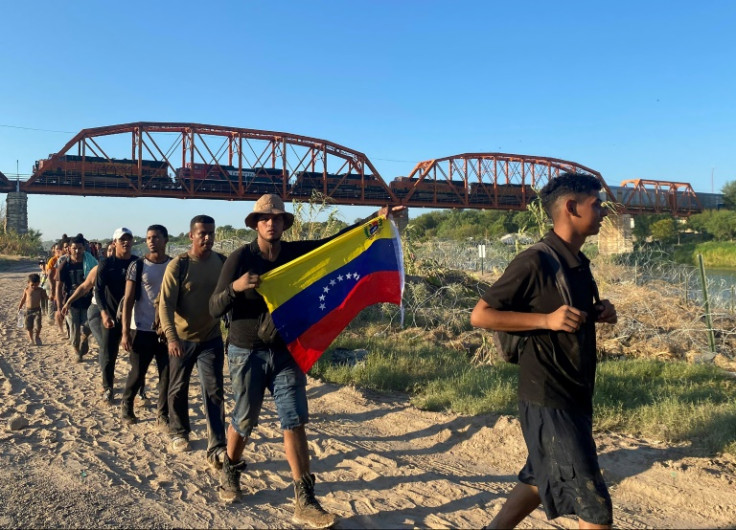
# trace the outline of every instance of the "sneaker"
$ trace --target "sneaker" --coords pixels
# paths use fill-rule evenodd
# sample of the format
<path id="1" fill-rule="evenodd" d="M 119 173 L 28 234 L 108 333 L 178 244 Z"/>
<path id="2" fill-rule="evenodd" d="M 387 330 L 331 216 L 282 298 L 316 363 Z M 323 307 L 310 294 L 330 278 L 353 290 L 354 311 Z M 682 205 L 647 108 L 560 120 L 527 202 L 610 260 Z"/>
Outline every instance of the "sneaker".
<path id="1" fill-rule="evenodd" d="M 130 407 L 123 406 L 121 413 L 121 418 L 124 424 L 131 425 L 137 423 L 138 419 L 133 412 Z"/>
<path id="2" fill-rule="evenodd" d="M 304 474 L 300 480 L 294 482 L 295 498 L 295 507 L 292 521 L 296 524 L 319 529 L 328 528 L 334 525 L 337 519 L 336 516 L 325 511 L 317 500 L 314 494 L 315 475 L 311 474 Z"/>
<path id="3" fill-rule="evenodd" d="M 103 390 L 103 397 L 104 401 L 108 404 L 113 404 L 113 390 L 110 388 Z M 81 359 L 81 355 L 79 355 L 78 359 Z"/>
<path id="4" fill-rule="evenodd" d="M 83 355 L 81 353 L 77 353 L 76 356 L 76 362 L 79 363 L 83 362 Z"/>
<path id="5" fill-rule="evenodd" d="M 242 472 L 246 469 L 247 465 L 245 461 L 241 460 L 233 464 L 225 454 L 224 457 L 222 464 L 221 479 L 221 484 L 218 489 L 218 496 L 222 502 L 232 503 L 238 501 L 241 497 L 242 493 L 240 485 L 240 479 Z"/>
<path id="6" fill-rule="evenodd" d="M 174 453 L 179 453 L 186 452 L 190 450 L 189 442 L 188 439 L 182 436 L 174 436 L 171 441 L 171 451 Z"/>
<path id="7" fill-rule="evenodd" d="M 35 343 L 37 346 L 41 346 L 42 345 L 42 341 L 41 341 L 40 337 L 36 337 L 35 339 Z"/>

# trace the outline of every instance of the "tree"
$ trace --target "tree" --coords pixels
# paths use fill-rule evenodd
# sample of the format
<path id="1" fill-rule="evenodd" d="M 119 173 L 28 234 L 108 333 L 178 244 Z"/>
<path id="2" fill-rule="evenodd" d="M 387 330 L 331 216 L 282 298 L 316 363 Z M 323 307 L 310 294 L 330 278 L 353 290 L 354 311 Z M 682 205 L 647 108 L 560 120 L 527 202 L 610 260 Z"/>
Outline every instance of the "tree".
<path id="1" fill-rule="evenodd" d="M 662 219 L 653 223 L 650 227 L 650 233 L 653 240 L 669 243 L 676 241 L 677 237 L 677 231 L 676 220 L 669 218 L 671 219 Z"/>
<path id="2" fill-rule="evenodd" d="M 725 207 L 731 210 L 736 209 L 736 181 L 728 181 L 723 187 L 721 191 L 724 197 L 724 201 Z"/>

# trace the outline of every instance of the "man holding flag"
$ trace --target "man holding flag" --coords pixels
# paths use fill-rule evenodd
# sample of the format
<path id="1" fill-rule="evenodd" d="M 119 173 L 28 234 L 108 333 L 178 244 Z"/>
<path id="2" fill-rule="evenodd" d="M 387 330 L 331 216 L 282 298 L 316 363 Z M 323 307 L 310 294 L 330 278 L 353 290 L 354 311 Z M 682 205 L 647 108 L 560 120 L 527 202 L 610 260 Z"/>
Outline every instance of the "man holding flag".
<path id="1" fill-rule="evenodd" d="M 246 466 L 241 457 L 249 436 L 257 424 L 266 388 L 272 393 L 283 431 L 285 452 L 294 480 L 295 498 L 294 522 L 316 528 L 325 528 L 334 525 L 336 516 L 325 511 L 314 496 L 314 476 L 311 472 L 305 428 L 308 418 L 305 372 L 332 340 L 363 307 L 378 302 L 400 303 L 403 275 L 398 237 L 390 237 L 393 224 L 385 217 L 388 213 L 403 210 L 403 206 L 382 208 L 367 224 L 357 223 L 334 236 L 320 240 L 286 242 L 281 240 L 283 232 L 293 225 L 294 216 L 287 212 L 280 196 L 269 194 L 260 197 L 244 224 L 257 232 L 257 239 L 232 253 L 225 263 L 210 302 L 210 312 L 214 318 L 231 312 L 228 355 L 235 405 L 227 434 L 227 456 L 224 460 L 220 499 L 231 503 L 240 497 L 240 475 Z"/>

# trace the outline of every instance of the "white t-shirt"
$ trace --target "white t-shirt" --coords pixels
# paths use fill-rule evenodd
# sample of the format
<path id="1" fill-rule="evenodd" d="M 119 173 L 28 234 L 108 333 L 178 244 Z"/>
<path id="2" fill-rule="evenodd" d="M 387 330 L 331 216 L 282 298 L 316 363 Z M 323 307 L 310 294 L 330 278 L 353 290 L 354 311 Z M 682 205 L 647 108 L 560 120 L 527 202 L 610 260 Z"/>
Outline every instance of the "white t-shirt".
<path id="1" fill-rule="evenodd" d="M 158 296 L 160 291 L 163 278 L 166 267 L 171 258 L 169 257 L 165 262 L 157 264 L 152 262 L 145 258 L 141 258 L 143 261 L 141 285 L 141 293 L 139 299 L 134 303 L 131 321 L 131 329 L 139 329 L 142 331 L 153 331 L 152 327 L 154 320 L 154 302 Z M 128 268 L 126 278 L 128 280 L 137 281 L 136 273 L 137 269 L 135 262 L 132 262 Z"/>

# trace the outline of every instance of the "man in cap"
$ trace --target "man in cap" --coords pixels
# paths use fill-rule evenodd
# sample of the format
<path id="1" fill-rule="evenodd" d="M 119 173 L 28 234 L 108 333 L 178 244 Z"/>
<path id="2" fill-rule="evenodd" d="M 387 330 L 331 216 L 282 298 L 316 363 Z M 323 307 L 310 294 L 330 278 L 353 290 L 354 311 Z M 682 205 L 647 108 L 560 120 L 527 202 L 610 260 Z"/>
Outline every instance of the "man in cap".
<path id="1" fill-rule="evenodd" d="M 113 404 L 113 386 L 115 366 L 122 334 L 122 323 L 117 320 L 117 310 L 125 292 L 126 274 L 129 264 L 137 258 L 132 255 L 132 233 L 128 228 L 120 227 L 113 232 L 113 241 L 115 245 L 115 251 L 113 255 L 103 260 L 98 268 L 94 291 L 95 299 L 99 309 L 102 326 L 99 353 L 99 359 L 102 376 L 102 384 L 104 399 L 109 404 Z"/>
<path id="2" fill-rule="evenodd" d="M 208 433 L 207 460 L 210 467 L 219 468 L 225 452 L 224 385 L 223 377 L 224 359 L 224 348 L 220 327 L 220 319 L 211 317 L 206 308 L 210 297 L 214 289 L 225 257 L 211 250 L 215 240 L 215 221 L 211 216 L 199 215 L 191 219 L 189 235 L 192 244 L 188 252 L 177 256 L 169 262 L 164 273 L 160 294 L 159 309 L 160 323 L 168 344 L 169 364 L 169 392 L 168 397 L 169 431 L 171 438 L 171 451 L 177 453 L 190 450 L 189 437 L 191 430 L 188 398 L 191 373 L 196 364 L 200 381 Z"/>
<path id="3" fill-rule="evenodd" d="M 286 211 L 282 199 L 277 195 L 265 194 L 256 202 L 253 210 L 245 219 L 246 226 L 256 231 L 257 239 L 233 252 L 223 266 L 217 286 L 210 300 L 210 312 L 214 318 L 232 312 L 228 341 L 228 359 L 235 404 L 227 435 L 227 456 L 224 460 L 219 494 L 222 501 L 233 502 L 241 496 L 240 476 L 246 465 L 241 457 L 251 432 L 257 424 L 266 388 L 272 392 L 283 432 L 285 452 L 294 482 L 295 498 L 294 522 L 316 528 L 325 528 L 335 524 L 336 516 L 325 511 L 314 496 L 315 476 L 311 473 L 305 426 L 308 421 L 308 410 L 306 392 L 306 376 L 290 354 L 284 342 L 272 328 L 273 324 L 264 299 L 256 290 L 262 274 L 288 262 L 324 244 L 338 235 L 319 240 L 286 242 L 281 240 L 283 232 L 293 226 L 294 216 Z M 364 222 L 360 221 L 339 233 L 345 232 Z M 385 215 L 390 208 L 384 207 L 378 212 Z M 398 212 L 402 206 L 391 209 Z"/>

